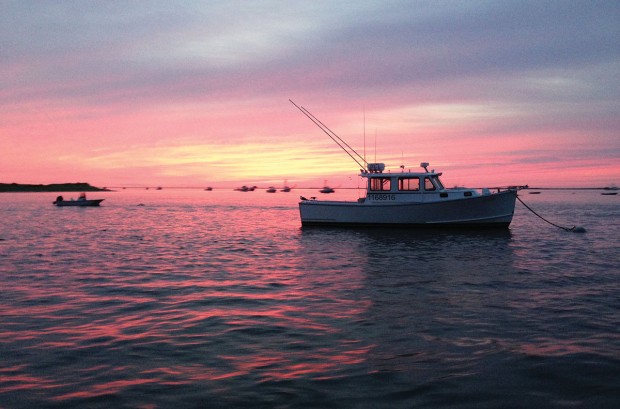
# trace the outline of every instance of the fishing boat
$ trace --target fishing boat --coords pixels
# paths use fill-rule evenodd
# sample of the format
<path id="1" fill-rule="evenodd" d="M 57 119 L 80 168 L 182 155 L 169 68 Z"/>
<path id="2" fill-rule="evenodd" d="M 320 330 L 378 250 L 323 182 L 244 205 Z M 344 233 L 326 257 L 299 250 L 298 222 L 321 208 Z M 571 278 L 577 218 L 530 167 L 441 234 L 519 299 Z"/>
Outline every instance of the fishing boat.
<path id="1" fill-rule="evenodd" d="M 278 190 L 274 187 L 273 186 L 269 187 L 266 191 L 268 193 L 276 193 L 277 191 Z"/>
<path id="2" fill-rule="evenodd" d="M 308 199 L 302 197 L 299 206 L 302 226 L 330 225 L 335 226 L 396 226 L 425 227 L 452 226 L 475 227 L 509 227 L 513 217 L 518 187 L 497 188 L 493 189 L 445 188 L 440 179 L 442 173 L 428 170 L 429 163 L 421 163 L 422 171 L 403 171 L 395 173 L 384 173 L 385 165 L 381 163 L 370 163 L 359 175 L 367 180 L 366 195 L 356 201 L 339 201 Z"/>
<path id="3" fill-rule="evenodd" d="M 87 199 L 85 193 L 81 193 L 77 200 L 72 199 L 68 200 L 64 200 L 63 196 L 58 196 L 53 203 L 54 205 L 62 207 L 65 206 L 73 206 L 86 207 L 99 206 L 104 199 Z"/>
<path id="4" fill-rule="evenodd" d="M 366 195 L 355 201 L 342 201 L 309 199 L 301 197 L 299 208 L 302 226 L 377 226 L 400 227 L 496 227 L 505 228 L 509 226 L 513 218 L 518 187 L 473 189 L 460 187 L 446 189 L 439 178 L 443 173 L 428 169 L 429 163 L 423 162 L 419 171 L 406 170 L 401 164 L 400 171 L 395 172 L 385 171 L 385 163 L 369 163 L 343 140 L 304 108 L 290 101 L 340 146 L 360 167 L 360 177 L 366 179 Z"/>

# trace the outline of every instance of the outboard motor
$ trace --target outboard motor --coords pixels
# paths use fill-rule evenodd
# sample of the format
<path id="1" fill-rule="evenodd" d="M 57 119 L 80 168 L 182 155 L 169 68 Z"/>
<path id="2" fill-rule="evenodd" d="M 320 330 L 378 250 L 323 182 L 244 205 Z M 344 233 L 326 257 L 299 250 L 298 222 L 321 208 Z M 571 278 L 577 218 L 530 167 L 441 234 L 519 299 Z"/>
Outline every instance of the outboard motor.
<path id="1" fill-rule="evenodd" d="M 55 199 L 57 200 L 53 203 L 62 202 L 64 200 L 63 197 L 64 196 L 59 196 Z"/>

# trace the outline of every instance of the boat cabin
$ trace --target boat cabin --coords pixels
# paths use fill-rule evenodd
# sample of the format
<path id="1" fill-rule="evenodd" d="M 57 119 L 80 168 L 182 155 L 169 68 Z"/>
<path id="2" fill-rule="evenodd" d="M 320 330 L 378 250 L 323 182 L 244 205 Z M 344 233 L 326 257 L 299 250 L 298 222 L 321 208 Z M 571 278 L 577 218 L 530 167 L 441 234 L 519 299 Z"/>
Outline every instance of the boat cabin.
<path id="1" fill-rule="evenodd" d="M 423 202 L 453 198 L 453 199 L 480 195 L 475 190 L 458 188 L 446 190 L 440 179 L 442 172 L 429 171 L 427 162 L 420 164 L 424 171 L 415 172 L 402 170 L 400 173 L 384 173 L 385 165 L 382 163 L 374 163 L 368 164 L 368 171 L 362 171 L 360 176 L 368 179 L 366 201 L 371 202 L 419 202 Z"/>

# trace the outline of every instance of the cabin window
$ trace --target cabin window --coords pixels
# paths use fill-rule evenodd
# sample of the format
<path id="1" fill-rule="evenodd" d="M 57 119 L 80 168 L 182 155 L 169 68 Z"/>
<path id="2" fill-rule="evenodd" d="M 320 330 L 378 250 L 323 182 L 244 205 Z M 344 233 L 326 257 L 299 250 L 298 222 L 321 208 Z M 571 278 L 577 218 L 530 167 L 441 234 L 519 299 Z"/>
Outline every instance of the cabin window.
<path id="1" fill-rule="evenodd" d="M 398 181 L 399 185 L 398 188 L 400 191 L 419 191 L 420 189 L 420 182 L 418 177 L 401 177 Z"/>
<path id="2" fill-rule="evenodd" d="M 426 191 L 432 191 L 436 190 L 436 188 L 429 177 L 425 177 L 424 180 L 424 187 Z"/>
<path id="3" fill-rule="evenodd" d="M 375 191 L 390 191 L 391 187 L 390 178 L 371 178 L 370 181 L 370 190 Z"/>

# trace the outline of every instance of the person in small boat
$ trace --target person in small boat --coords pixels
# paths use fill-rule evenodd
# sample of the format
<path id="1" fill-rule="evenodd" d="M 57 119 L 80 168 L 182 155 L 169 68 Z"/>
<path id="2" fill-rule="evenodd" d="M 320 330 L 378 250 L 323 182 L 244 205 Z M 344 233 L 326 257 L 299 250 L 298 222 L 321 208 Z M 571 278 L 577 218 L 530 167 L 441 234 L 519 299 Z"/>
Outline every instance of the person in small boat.
<path id="1" fill-rule="evenodd" d="M 79 196 L 77 200 L 81 201 L 85 201 L 86 199 L 86 195 L 83 191 Z"/>

